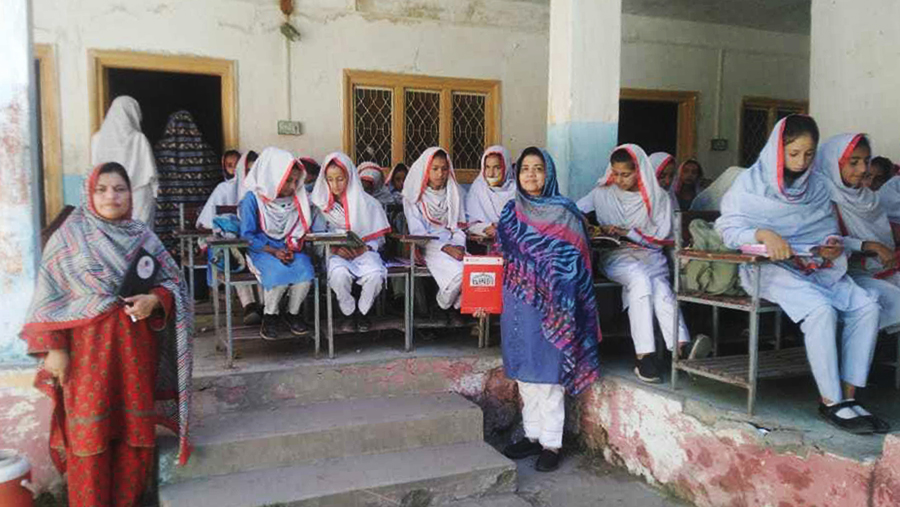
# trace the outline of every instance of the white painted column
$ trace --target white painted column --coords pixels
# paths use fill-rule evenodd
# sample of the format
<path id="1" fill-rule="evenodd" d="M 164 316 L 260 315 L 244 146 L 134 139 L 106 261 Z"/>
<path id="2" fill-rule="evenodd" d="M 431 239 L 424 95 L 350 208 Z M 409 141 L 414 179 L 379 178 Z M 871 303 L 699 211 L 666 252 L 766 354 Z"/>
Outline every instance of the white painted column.
<path id="1" fill-rule="evenodd" d="M 608 156 L 617 143 L 621 40 L 621 0 L 551 0 L 550 26 L 549 89 L 547 146 L 556 163 L 561 192 L 572 198 L 580 198 L 592 188 L 607 164 Z"/>
<path id="2" fill-rule="evenodd" d="M 900 143 L 897 138 L 900 124 L 900 34 L 897 21 L 900 17 L 900 3 L 896 0 L 868 0 L 864 2 L 850 0 L 812 1 L 810 100 L 810 113 L 818 122 L 823 139 L 844 132 L 865 132 L 872 136 L 875 155 L 889 156 L 896 164 L 900 158 Z"/>
<path id="3" fill-rule="evenodd" d="M 39 232 L 36 189 L 32 182 L 36 160 L 33 151 L 37 148 L 36 93 L 34 82 L 34 62 L 31 47 L 30 1 L 26 0 L 4 0 L 0 20 L 0 52 L 3 56 L 3 69 L 0 73 L 0 164 L 0 364 L 28 361 L 23 341 L 18 338 L 32 294 L 39 252 Z"/>

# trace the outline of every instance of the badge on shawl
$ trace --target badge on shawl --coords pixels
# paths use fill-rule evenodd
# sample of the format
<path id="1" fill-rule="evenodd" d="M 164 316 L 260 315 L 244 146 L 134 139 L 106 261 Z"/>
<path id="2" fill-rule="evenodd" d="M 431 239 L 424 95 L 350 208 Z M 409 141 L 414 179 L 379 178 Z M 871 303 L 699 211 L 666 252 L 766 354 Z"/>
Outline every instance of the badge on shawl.
<path id="1" fill-rule="evenodd" d="M 151 289 L 155 286 L 155 277 L 159 270 L 159 263 L 154 256 L 149 253 L 145 249 L 141 248 L 127 271 L 118 292 L 118 297 L 127 298 L 136 295 L 149 293 Z"/>

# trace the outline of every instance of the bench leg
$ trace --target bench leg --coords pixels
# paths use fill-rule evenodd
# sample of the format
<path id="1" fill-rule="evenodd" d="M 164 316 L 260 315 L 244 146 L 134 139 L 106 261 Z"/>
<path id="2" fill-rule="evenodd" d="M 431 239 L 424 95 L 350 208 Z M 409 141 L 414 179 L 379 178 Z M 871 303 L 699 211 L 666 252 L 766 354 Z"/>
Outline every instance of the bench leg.
<path id="1" fill-rule="evenodd" d="M 328 269 L 328 266 L 330 258 L 330 244 L 325 244 L 325 281 L 326 303 L 326 334 L 328 342 L 328 353 L 329 359 L 334 359 L 334 341 L 333 318 L 333 313 L 332 292 L 330 288 Z"/>
<path id="2" fill-rule="evenodd" d="M 407 294 L 409 303 L 407 308 L 409 323 L 410 321 L 408 332 L 406 336 L 405 350 L 408 352 L 412 350 L 414 338 L 414 331 L 413 316 L 415 297 L 415 261 L 416 245 L 411 243 L 410 252 L 410 275 Z"/>
<path id="3" fill-rule="evenodd" d="M 775 346 L 776 350 L 781 350 L 782 346 L 782 321 L 783 313 L 781 309 L 778 309 L 775 313 L 775 320 L 774 324 L 775 328 L 775 340 L 776 338 Z"/>
<path id="4" fill-rule="evenodd" d="M 225 312 L 227 339 L 227 368 L 233 368 L 234 356 L 233 327 L 232 304 L 231 270 L 230 261 L 230 253 L 226 250 L 224 258 L 225 268 Z"/>
<path id="5" fill-rule="evenodd" d="M 719 353 L 720 324 L 720 308 L 716 306 L 712 306 L 712 353 L 714 357 L 718 357 Z"/>
<path id="6" fill-rule="evenodd" d="M 751 273 L 754 286 L 753 285 L 752 303 L 750 312 L 749 331 L 749 360 L 748 383 L 748 396 L 747 405 L 748 415 L 752 415 L 755 408 L 755 400 L 757 392 L 758 360 L 759 318 L 759 313 L 760 269 L 759 265 L 753 265 Z"/>
<path id="7" fill-rule="evenodd" d="M 313 317 L 314 321 L 314 355 L 317 360 L 320 354 L 320 285 L 318 277 L 314 277 L 313 281 L 314 285 L 314 313 Z"/>

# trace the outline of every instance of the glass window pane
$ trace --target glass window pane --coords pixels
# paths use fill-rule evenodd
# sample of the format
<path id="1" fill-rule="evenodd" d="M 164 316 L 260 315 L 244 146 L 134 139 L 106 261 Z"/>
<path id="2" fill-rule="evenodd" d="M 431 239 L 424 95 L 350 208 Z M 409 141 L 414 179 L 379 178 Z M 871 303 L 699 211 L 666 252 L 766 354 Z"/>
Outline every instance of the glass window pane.
<path id="1" fill-rule="evenodd" d="M 405 163 L 412 164 L 423 151 L 430 147 L 440 145 L 440 92 L 423 90 L 406 90 L 405 95 Z"/>
<path id="2" fill-rule="evenodd" d="M 392 155 L 392 90 L 356 86 L 354 90 L 354 101 L 355 151 L 357 164 L 368 161 L 372 161 L 383 167 L 391 167 Z"/>
<path id="3" fill-rule="evenodd" d="M 462 93 L 452 93 L 452 124 L 452 149 L 455 168 L 480 169 L 480 159 L 485 147 L 485 113 L 486 95 L 482 94 Z"/>
<path id="4" fill-rule="evenodd" d="M 754 163 L 765 144 L 768 138 L 768 111 L 764 109 L 757 109 L 745 107 L 742 113 L 741 132 L 741 154 L 740 161 L 742 167 L 748 167 Z"/>

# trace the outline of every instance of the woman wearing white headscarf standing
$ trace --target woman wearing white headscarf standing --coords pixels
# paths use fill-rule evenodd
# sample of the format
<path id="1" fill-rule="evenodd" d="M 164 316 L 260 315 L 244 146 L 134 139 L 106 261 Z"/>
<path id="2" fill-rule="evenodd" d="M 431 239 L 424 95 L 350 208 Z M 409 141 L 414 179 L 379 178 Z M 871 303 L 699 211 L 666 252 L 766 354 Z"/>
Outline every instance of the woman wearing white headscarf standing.
<path id="1" fill-rule="evenodd" d="M 428 242 L 425 248 L 425 264 L 438 285 L 437 303 L 443 309 L 460 308 L 460 302 L 463 265 L 462 261 L 465 254 L 465 214 L 462 191 L 456 180 L 451 160 L 447 152 L 439 147 L 431 147 L 424 151 L 413 165 L 405 180 L 402 193 L 404 209 L 410 235 L 437 235 L 437 239 Z"/>
<path id="2" fill-rule="evenodd" d="M 305 236 L 313 228 L 313 217 L 308 197 L 304 188 L 304 165 L 287 151 L 270 147 L 262 152 L 249 177 L 245 181 L 250 190 L 242 200 L 239 209 L 242 237 L 249 241 L 249 266 L 264 288 L 264 314 L 260 332 L 262 338 L 272 340 L 283 338 L 287 335 L 306 336 L 309 330 L 300 313 L 300 307 L 308 292 L 315 274 L 310 258 L 303 252 Z M 280 300 L 289 291 L 288 314 L 281 318 L 279 314 Z"/>
<path id="3" fill-rule="evenodd" d="M 854 399 L 855 389 L 866 385 L 878 331 L 880 309 L 876 298 L 860 287 L 847 274 L 847 261 L 829 191 L 820 177 L 811 177 L 816 168 L 810 169 L 818 145 L 819 132 L 814 120 L 808 116 L 790 115 L 776 124 L 756 163 L 737 178 L 721 202 L 722 213 L 715 226 L 729 249 L 762 242 L 773 262 L 762 265 L 759 270 L 760 297 L 779 305 L 792 320 L 799 323 L 804 335 L 807 355 L 821 398 L 818 414 L 830 424 L 853 433 L 865 434 L 884 430 L 883 421 L 876 420 Z M 753 291 L 750 268 L 742 265 L 740 273 L 744 290 Z M 793 253 L 802 247 L 813 252 L 813 256 L 799 257 Z M 839 320 L 844 322 L 839 345 L 837 334 Z"/>
<path id="4" fill-rule="evenodd" d="M 152 229 L 154 225 L 157 195 L 159 187 L 157 170 L 152 146 L 142 132 L 140 127 L 142 115 L 139 104 L 134 98 L 127 96 L 120 96 L 114 99 L 98 132 L 93 135 L 91 143 L 91 164 L 95 166 L 108 162 L 116 162 L 125 167 L 132 185 L 132 193 L 133 219 L 142 222 Z"/>
<path id="5" fill-rule="evenodd" d="M 336 152 L 328 155 L 325 159 L 312 191 L 311 200 L 324 216 L 329 232 L 354 232 L 365 244 L 358 248 L 336 247 L 327 267 L 329 284 L 336 296 L 342 313 L 347 317 L 354 316 L 358 307 L 359 315 L 355 323 L 356 330 L 363 332 L 368 331 L 371 324 L 367 316 L 377 296 L 382 290 L 387 273 L 384 263 L 379 253 L 385 242 L 384 236 L 391 230 L 384 208 L 378 200 L 364 191 L 357 169 L 345 153 Z M 361 287 L 359 301 L 355 300 L 351 291 L 354 282 Z M 343 327 L 347 331 L 353 322 L 348 319 Z"/>
<path id="6" fill-rule="evenodd" d="M 608 235 L 624 237 L 628 243 L 621 247 L 603 252 L 599 260 L 599 267 L 607 277 L 623 285 L 623 307 L 627 309 L 636 355 L 635 373 L 641 381 L 657 383 L 661 381 L 655 360 L 654 315 L 659 323 L 667 346 L 671 351 L 677 345 L 671 324 L 678 309 L 669 278 L 669 268 L 662 247 L 672 244 L 672 231 L 673 201 L 668 192 L 659 185 L 653 165 L 643 150 L 637 145 L 627 144 L 614 149 L 606 172 L 591 195 L 598 222 Z M 679 347 L 691 340 L 683 318 L 679 316 L 677 343 Z"/>
<path id="7" fill-rule="evenodd" d="M 474 234 L 490 237 L 495 237 L 496 227 L 506 203 L 515 197 L 517 189 L 509 153 L 503 146 L 496 145 L 488 148 L 484 153 L 481 159 L 481 171 L 471 185 L 466 198 L 466 210 L 468 217 L 468 231 Z"/>
<path id="8" fill-rule="evenodd" d="M 889 333 L 900 331 L 900 275 L 897 271 L 896 247 L 888 218 L 875 192 L 862 186 L 871 156 L 871 146 L 868 137 L 863 134 L 842 134 L 831 138 L 820 146 L 816 155 L 814 176 L 824 180 L 831 193 L 845 247 L 852 252 L 870 252 L 877 257 L 852 256 L 847 271 L 858 285 L 877 294 L 881 308 L 879 328 Z"/>

